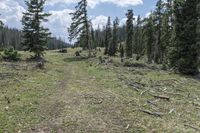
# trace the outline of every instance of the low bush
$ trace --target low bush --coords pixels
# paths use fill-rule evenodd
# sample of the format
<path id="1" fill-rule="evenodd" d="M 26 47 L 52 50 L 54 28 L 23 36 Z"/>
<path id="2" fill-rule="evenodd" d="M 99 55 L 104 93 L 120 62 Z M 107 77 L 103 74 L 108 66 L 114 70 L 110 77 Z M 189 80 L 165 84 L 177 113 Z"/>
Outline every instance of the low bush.
<path id="1" fill-rule="evenodd" d="M 77 57 L 81 56 L 80 53 L 80 51 L 76 51 L 75 53 L 75 57 L 76 55 Z"/>
<path id="2" fill-rule="evenodd" d="M 65 48 L 61 49 L 57 52 L 62 53 L 67 53 L 67 49 L 63 49 Z"/>
<path id="3" fill-rule="evenodd" d="M 124 64 L 125 67 L 138 67 L 143 68 L 147 66 L 145 64 L 136 62 L 126 61 Z"/>
<path id="4" fill-rule="evenodd" d="M 7 48 L 9 49 L 4 49 L 2 56 L 2 59 L 6 61 L 19 61 L 21 57 L 21 55 L 15 50 L 13 49 L 15 48 Z"/>

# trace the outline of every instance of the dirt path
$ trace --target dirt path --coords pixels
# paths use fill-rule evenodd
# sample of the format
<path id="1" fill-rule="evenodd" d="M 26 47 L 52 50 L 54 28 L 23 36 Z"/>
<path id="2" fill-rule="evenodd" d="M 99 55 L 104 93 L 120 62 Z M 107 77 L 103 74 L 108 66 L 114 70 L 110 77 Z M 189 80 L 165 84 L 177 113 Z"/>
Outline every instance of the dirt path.
<path id="1" fill-rule="evenodd" d="M 74 58 L 67 55 L 58 55 L 54 53 L 49 53 L 48 57 L 50 61 L 45 71 L 38 71 L 34 78 L 29 77 L 31 82 L 29 91 L 25 93 L 34 94 L 32 98 L 28 95 L 27 98 L 38 102 L 36 97 L 39 95 L 40 99 L 38 104 L 29 106 L 27 106 L 28 117 L 32 120 L 32 118 L 36 118 L 37 122 L 31 123 L 24 128 L 18 127 L 14 130 L 22 129 L 21 132 L 36 133 L 120 133 L 147 132 L 164 132 L 162 131 L 173 132 L 175 131 L 180 132 L 193 132 L 197 130 L 190 128 L 195 126 L 198 129 L 199 120 L 197 115 L 199 110 L 195 107 L 199 104 L 190 104 L 199 93 L 198 89 L 200 85 L 198 81 L 192 79 L 188 79 L 175 75 L 170 75 L 164 72 L 155 72 L 152 70 L 118 67 L 98 65 L 95 61 L 91 60 L 79 59 Z M 165 100 L 156 98 L 148 94 L 147 89 L 156 94 L 164 94 L 169 96 L 171 100 Z M 159 117 L 148 114 L 139 110 L 140 109 L 150 110 L 153 112 L 160 112 L 164 114 L 163 116 Z M 191 92 L 189 97 L 185 98 L 188 93 L 187 87 L 189 87 Z M 132 84 L 141 85 L 137 91 Z M 29 105 L 29 101 L 25 98 L 22 108 L 25 104 Z M 48 79 L 42 79 L 38 81 L 38 76 L 44 76 Z M 33 112 L 29 111 L 32 107 L 37 108 Z M 18 108 L 14 108 L 13 113 L 18 112 Z M 185 124 L 193 125 L 189 128 L 184 126 Z M 19 117 L 13 115 L 17 119 L 22 117 L 21 112 Z M 39 90 L 42 94 L 35 93 Z M 176 92 L 174 93 L 164 93 L 166 92 Z M 182 95 L 172 95 L 180 93 Z M 24 125 L 28 122 L 24 120 Z M 33 88 L 38 84 L 39 87 Z M 46 84 L 52 85 L 47 87 Z M 179 93 L 176 89 L 181 90 Z M 21 106 L 22 102 L 23 101 L 19 101 Z M 33 117 L 34 113 L 37 117 Z M 145 93 L 141 95 L 142 92 L 146 92 Z M 31 70 L 31 76 L 33 74 Z M 55 79 L 51 76 L 55 76 Z M 14 122 L 18 122 L 16 119 Z M 198 103 L 198 101 L 193 102 Z"/>
<path id="2" fill-rule="evenodd" d="M 123 106 L 120 105 L 124 102 L 123 96 L 114 92 L 114 91 L 109 90 L 110 85 L 112 85 L 112 82 L 108 82 L 100 83 L 98 77 L 95 77 L 94 74 L 98 76 L 99 71 L 92 67 L 91 72 L 86 69 L 90 69 L 85 62 L 66 62 L 65 67 L 61 66 L 60 71 L 62 71 L 64 76 L 62 81 L 59 81 L 55 93 L 43 101 L 40 108 L 38 109 L 38 113 L 44 118 L 43 122 L 31 128 L 30 132 L 48 133 L 52 132 L 65 133 L 82 132 L 86 133 L 91 132 L 113 132 L 117 133 L 126 132 L 128 128 L 130 119 L 123 117 Z"/>

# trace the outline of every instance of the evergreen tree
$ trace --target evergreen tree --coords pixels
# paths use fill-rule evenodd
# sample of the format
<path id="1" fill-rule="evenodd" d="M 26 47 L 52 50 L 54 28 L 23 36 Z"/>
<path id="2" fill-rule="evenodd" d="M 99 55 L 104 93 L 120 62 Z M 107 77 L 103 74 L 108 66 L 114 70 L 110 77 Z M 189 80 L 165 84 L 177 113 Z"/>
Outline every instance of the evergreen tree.
<path id="1" fill-rule="evenodd" d="M 24 13 L 23 14 L 22 22 L 23 28 L 23 43 L 22 43 L 24 50 L 28 51 L 33 52 L 35 53 L 35 57 L 39 58 L 44 55 L 43 54 L 44 50 L 48 49 L 47 48 L 47 41 L 50 34 L 48 29 L 43 27 L 41 23 L 48 20 L 45 18 L 51 15 L 43 12 L 44 8 L 45 0 L 31 0 L 25 2 L 28 8 L 26 12 Z"/>
<path id="2" fill-rule="evenodd" d="M 90 26 L 91 39 L 91 43 L 92 45 L 90 46 L 93 46 L 92 49 L 96 49 L 97 45 L 97 42 L 95 40 L 95 35 L 94 30 L 92 24 Z"/>
<path id="3" fill-rule="evenodd" d="M 111 21 L 109 16 L 108 19 L 106 26 L 105 39 L 105 49 L 104 53 L 105 55 L 109 54 L 109 48 L 112 44 L 112 34 Z"/>
<path id="4" fill-rule="evenodd" d="M 88 20 L 87 7 L 87 0 L 80 0 L 75 8 L 77 10 L 73 13 L 71 13 L 72 17 L 72 23 L 69 29 L 68 28 L 69 34 L 69 38 L 70 40 L 77 39 L 77 43 L 82 44 L 84 48 L 88 48 L 89 50 L 89 57 L 91 56 L 92 48 L 90 38 L 90 25 Z"/>
<path id="5" fill-rule="evenodd" d="M 197 41 L 198 51 L 199 49 L 198 53 L 200 53 L 200 0 L 197 5 L 198 18 L 197 27 Z M 200 59 L 199 62 L 200 64 Z M 200 54 L 199 55 L 200 57 Z"/>
<path id="6" fill-rule="evenodd" d="M 113 23 L 113 32 L 112 36 L 113 34 L 112 41 L 112 42 L 110 46 L 109 47 L 109 53 L 107 53 L 111 56 L 114 56 L 116 54 L 118 45 L 118 32 L 119 20 L 120 19 L 116 18 Z"/>
<path id="7" fill-rule="evenodd" d="M 134 17 L 133 19 L 134 13 L 133 15 L 133 10 L 128 10 L 128 13 L 126 14 L 127 18 L 126 25 L 126 56 L 131 58 L 133 54 L 133 23 Z"/>
<path id="8" fill-rule="evenodd" d="M 146 21 L 147 21 L 146 28 L 146 33 L 145 31 L 146 39 L 146 49 L 148 61 L 148 63 L 152 63 L 153 57 L 153 53 L 154 39 L 154 26 L 152 14 L 150 16 Z"/>
<path id="9" fill-rule="evenodd" d="M 2 21 L 0 19 L 0 27 L 1 29 L 4 25 Z"/>
<path id="10" fill-rule="evenodd" d="M 120 47 L 119 48 L 120 52 L 121 62 L 123 62 L 124 54 L 124 45 L 123 47 L 122 43 L 120 43 Z"/>
<path id="11" fill-rule="evenodd" d="M 197 6 L 199 2 L 198 0 L 186 0 L 184 1 L 175 1 L 175 28 L 176 38 L 175 49 L 172 55 L 173 55 L 171 59 L 171 64 L 178 69 L 179 72 L 185 74 L 197 74 L 198 72 L 198 50 L 199 48 L 197 44 L 197 34 L 196 29 L 197 31 L 198 17 L 198 13 Z"/>
<path id="12" fill-rule="evenodd" d="M 142 55 L 143 55 L 144 51 L 145 47 L 144 49 L 144 44 L 143 39 L 144 41 L 143 37 L 144 38 L 143 34 L 144 36 L 142 22 L 140 15 L 137 17 L 137 18 L 135 30 L 134 35 L 133 51 L 133 53 L 137 55 L 136 59 L 139 60 Z"/>
<path id="13" fill-rule="evenodd" d="M 161 47 L 162 47 L 161 44 L 162 46 L 161 41 L 162 29 L 162 25 L 163 9 L 163 2 L 162 0 L 158 0 L 157 5 L 156 3 L 156 8 L 154 13 L 155 17 L 156 31 L 156 41 L 154 47 L 154 61 L 157 63 L 162 63 L 162 52 L 164 52 L 160 50 L 162 50 Z"/>
<path id="14" fill-rule="evenodd" d="M 163 65 L 167 65 L 169 60 L 168 61 L 169 51 L 170 49 L 173 45 L 173 41 L 174 43 L 173 38 L 174 34 L 173 29 L 173 0 L 168 0 L 162 5 L 164 6 L 164 10 L 162 20 L 162 25 L 161 42 L 161 63 L 163 63 Z"/>
<path id="15" fill-rule="evenodd" d="M 2 21 L 0 19 L 0 28 L 4 27 L 2 26 L 4 25 Z M 0 15 L 1 15 L 1 14 L 0 13 Z"/>

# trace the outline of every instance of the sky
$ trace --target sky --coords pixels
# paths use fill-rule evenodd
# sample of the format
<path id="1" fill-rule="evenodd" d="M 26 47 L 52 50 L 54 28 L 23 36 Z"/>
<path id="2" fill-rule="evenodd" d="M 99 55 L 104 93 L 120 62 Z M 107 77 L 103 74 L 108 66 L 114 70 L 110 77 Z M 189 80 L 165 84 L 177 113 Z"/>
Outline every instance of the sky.
<path id="1" fill-rule="evenodd" d="M 125 23 L 126 19 L 125 15 L 128 9 L 133 9 L 135 18 L 139 15 L 143 17 L 145 17 L 150 11 L 154 9 L 157 0 L 88 0 L 88 16 L 91 21 L 92 21 L 94 29 L 98 27 L 98 24 L 101 28 L 105 25 L 107 21 L 107 17 L 110 16 L 112 20 L 116 18 L 117 16 L 120 20 L 121 25 Z M 48 19 L 50 20 L 43 25 L 48 28 L 49 28 L 52 35 L 56 37 L 60 37 L 67 42 L 68 41 L 67 36 L 68 38 L 67 28 L 70 26 L 71 22 L 71 17 L 69 13 L 73 12 L 74 8 L 76 4 L 79 0 L 47 0 L 45 6 L 45 12 L 48 12 L 52 14 Z M 24 4 L 24 0 L 0 0 L 0 20 L 2 20 L 7 27 L 13 28 L 22 29 L 21 20 L 21 19 L 23 15 L 22 13 L 26 11 L 26 5 Z"/>

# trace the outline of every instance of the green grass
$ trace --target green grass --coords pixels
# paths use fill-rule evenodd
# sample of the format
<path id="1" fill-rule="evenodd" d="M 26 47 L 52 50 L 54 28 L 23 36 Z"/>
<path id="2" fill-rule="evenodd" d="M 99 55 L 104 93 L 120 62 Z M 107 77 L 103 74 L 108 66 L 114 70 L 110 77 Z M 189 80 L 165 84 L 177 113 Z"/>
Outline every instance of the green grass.
<path id="1" fill-rule="evenodd" d="M 30 54 L 22 52 L 23 60 L 17 63 L 12 63 L 0 62 L 0 132 L 43 132 L 85 132 L 89 133 L 104 132 L 122 133 L 123 132 L 187 132 L 196 132 L 199 130 L 185 125 L 190 125 L 200 129 L 200 81 L 194 78 L 176 74 L 166 71 L 137 67 L 123 67 L 118 58 L 113 58 L 113 63 L 106 65 L 102 64 L 98 64 L 98 58 L 87 59 L 74 57 L 74 54 L 77 49 L 69 49 L 68 53 L 62 54 L 55 51 L 47 51 L 45 57 L 48 62 L 45 65 L 45 69 L 41 70 L 35 68 L 35 62 L 26 62 L 25 59 Z M 165 115 L 158 117 L 141 112 L 140 109 L 149 110 L 153 112 L 160 112 Z M 154 98 L 151 93 L 155 95 L 164 95 L 170 97 L 170 101 Z M 129 82 L 143 84 L 143 86 L 137 91 L 133 87 L 129 86 Z M 154 102 L 155 105 L 147 103 L 147 101 Z M 85 56 L 86 52 L 80 53 Z M 142 91 L 146 93 L 141 95 Z M 102 54 L 98 52 L 98 56 Z"/>

